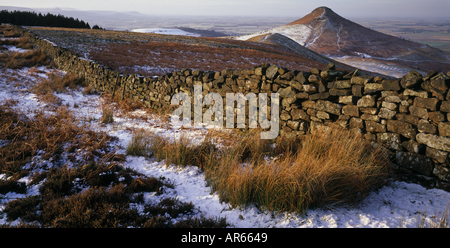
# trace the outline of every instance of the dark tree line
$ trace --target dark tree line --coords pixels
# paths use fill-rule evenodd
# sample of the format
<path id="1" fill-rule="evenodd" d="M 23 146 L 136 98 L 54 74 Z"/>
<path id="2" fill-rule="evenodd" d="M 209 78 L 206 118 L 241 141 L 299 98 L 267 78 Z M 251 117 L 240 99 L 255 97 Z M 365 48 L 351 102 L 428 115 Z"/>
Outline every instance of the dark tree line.
<path id="1" fill-rule="evenodd" d="M 90 29 L 90 25 L 81 20 L 75 19 L 72 17 L 66 17 L 60 14 L 54 15 L 50 13 L 42 15 L 41 13 L 38 14 L 34 12 L 22 11 L 14 11 L 10 12 L 6 10 L 2 10 L 0 13 L 0 23 L 8 23 L 16 25 L 25 26 L 37 26 L 56 27 L 79 28 L 83 28 Z"/>

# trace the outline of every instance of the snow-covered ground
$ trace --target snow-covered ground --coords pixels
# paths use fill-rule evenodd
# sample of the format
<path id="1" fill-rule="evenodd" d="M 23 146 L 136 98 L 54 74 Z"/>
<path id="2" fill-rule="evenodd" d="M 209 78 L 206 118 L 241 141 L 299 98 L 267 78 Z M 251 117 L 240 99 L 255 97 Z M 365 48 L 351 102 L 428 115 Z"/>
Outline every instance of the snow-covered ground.
<path id="1" fill-rule="evenodd" d="M 377 73 L 384 75 L 390 76 L 396 78 L 401 78 L 412 70 L 393 63 L 389 63 L 387 60 L 377 59 L 370 59 L 370 55 L 362 54 L 361 53 L 361 57 L 353 57 L 349 56 L 339 57 L 330 57 L 337 61 L 360 69 Z M 421 74 L 425 75 L 427 72 L 419 71 Z M 366 58 L 360 58 L 364 55 Z"/>
<path id="2" fill-rule="evenodd" d="M 238 36 L 234 37 L 234 39 L 239 40 L 244 40 L 244 41 L 257 36 L 266 35 L 277 33 L 285 36 L 295 41 L 301 45 L 305 45 L 306 41 L 309 37 L 312 31 L 311 27 L 301 24 L 298 24 L 294 25 L 285 25 L 267 30 L 261 31 L 254 33 L 246 35 Z"/>
<path id="3" fill-rule="evenodd" d="M 236 209 L 225 203 L 221 203 L 217 193 L 211 193 L 211 189 L 206 185 L 205 176 L 196 166 L 181 167 L 166 165 L 164 161 L 158 162 L 148 158 L 132 156 L 127 156 L 123 165 L 150 176 L 157 177 L 163 177 L 175 184 L 173 189 L 166 188 L 163 194 L 157 196 L 152 193 L 145 193 L 145 203 L 153 202 L 169 197 L 175 197 L 184 202 L 192 202 L 196 208 L 198 214 L 207 217 L 226 217 L 228 223 L 237 228 L 265 228 L 269 227 L 286 228 L 310 227 L 314 228 L 325 227 L 388 227 L 392 228 L 401 227 L 416 227 L 420 214 L 427 210 L 427 220 L 431 221 L 433 216 L 439 217 L 443 211 L 447 209 L 450 201 L 450 193 L 442 190 L 434 189 L 427 189 L 419 185 L 404 182 L 394 181 L 378 190 L 373 192 L 362 202 L 354 205 L 343 204 L 308 210 L 305 214 L 262 212 L 255 207 L 248 207 L 244 209 Z M 92 130 L 102 130 L 119 138 L 117 145 L 118 149 L 117 153 L 125 154 L 125 149 L 132 136 L 131 128 L 144 128 L 168 137 L 177 138 L 183 133 L 190 135 L 194 139 L 200 141 L 204 138 L 204 134 L 210 126 L 199 125 L 192 129 L 183 129 L 175 123 L 167 126 L 159 116 L 147 116 L 147 118 L 134 118 L 115 115 L 113 124 L 101 125 L 96 121 L 90 122 Z M 14 107 L 19 111 L 27 113 L 28 117 L 33 117 L 34 109 L 46 109 L 46 104 L 38 100 L 36 96 L 28 91 L 29 86 L 41 79 L 46 78 L 48 72 L 65 73 L 60 71 L 38 66 L 37 71 L 26 68 L 18 70 L 0 70 L 0 103 L 9 100 L 18 101 Z M 81 118 L 100 119 L 101 113 L 102 98 L 98 95 L 83 95 L 80 90 L 73 90 L 66 93 L 56 94 L 75 116 Z M 39 194 L 38 185 L 28 187 L 26 194 L 20 194 L 12 192 L 0 196 L 0 224 L 18 224 L 19 220 L 8 223 L 6 219 L 6 214 L 2 213 L 8 201 L 19 198 Z M 127 116 L 134 116 L 147 115 L 142 110 L 136 110 Z M 29 177 L 20 180 L 29 184 Z M 0 146 L 4 145 L 5 141 L 0 141 Z M 5 173 L 0 178 L 5 180 Z M 27 87 L 24 82 L 29 82 Z M 74 104 L 79 105 L 74 109 Z"/>
<path id="4" fill-rule="evenodd" d="M 170 28 L 146 28 L 144 29 L 133 29 L 132 32 L 145 33 L 163 34 L 166 35 L 180 35 L 184 36 L 201 37 L 201 35 L 199 34 L 188 32 L 184 31 L 180 29 Z"/>

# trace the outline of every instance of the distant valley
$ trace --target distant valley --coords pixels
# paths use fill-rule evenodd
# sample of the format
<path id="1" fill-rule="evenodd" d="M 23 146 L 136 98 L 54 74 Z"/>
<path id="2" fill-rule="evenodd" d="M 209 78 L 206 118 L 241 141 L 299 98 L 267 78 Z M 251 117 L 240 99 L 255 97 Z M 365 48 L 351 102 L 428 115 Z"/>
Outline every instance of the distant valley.
<path id="1" fill-rule="evenodd" d="M 261 43 L 277 47 L 287 53 L 310 59 L 321 64 L 331 62 L 335 63 L 342 68 L 357 68 L 375 73 L 399 78 L 411 70 L 415 70 L 423 74 L 433 70 L 446 73 L 450 70 L 450 53 L 445 51 L 450 45 L 450 22 L 445 20 L 440 21 L 434 20 L 426 22 L 399 20 L 382 20 L 368 22 L 361 18 L 354 22 L 339 15 L 327 7 L 320 7 L 301 18 L 295 17 L 232 17 L 180 16 L 152 16 L 134 12 L 92 11 L 82 11 L 70 9 L 33 9 L 10 7 L 0 7 L 7 10 L 17 9 L 31 11 L 58 13 L 86 20 L 92 24 L 97 24 L 108 30 L 143 32 L 166 35 L 176 35 L 196 37 L 224 37 L 254 43 Z"/>

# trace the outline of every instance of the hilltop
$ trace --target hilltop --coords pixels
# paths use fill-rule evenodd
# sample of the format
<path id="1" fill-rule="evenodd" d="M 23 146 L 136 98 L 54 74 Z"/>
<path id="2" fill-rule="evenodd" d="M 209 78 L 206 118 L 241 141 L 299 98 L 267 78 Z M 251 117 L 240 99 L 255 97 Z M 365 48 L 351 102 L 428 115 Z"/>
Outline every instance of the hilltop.
<path id="1" fill-rule="evenodd" d="M 360 25 L 342 17 L 329 8 L 325 7 L 318 7 L 309 14 L 299 19 L 287 24 L 271 29 L 243 36 L 233 37 L 234 39 L 243 40 L 249 40 L 262 42 L 254 37 L 263 37 L 274 33 L 282 35 L 295 41 L 304 47 L 323 55 L 347 64 L 359 67 L 375 72 L 398 77 L 402 76 L 412 69 L 417 70 L 423 73 L 432 70 L 442 72 L 446 72 L 450 70 L 450 56 L 441 50 L 425 45 L 411 41 L 378 32 Z"/>

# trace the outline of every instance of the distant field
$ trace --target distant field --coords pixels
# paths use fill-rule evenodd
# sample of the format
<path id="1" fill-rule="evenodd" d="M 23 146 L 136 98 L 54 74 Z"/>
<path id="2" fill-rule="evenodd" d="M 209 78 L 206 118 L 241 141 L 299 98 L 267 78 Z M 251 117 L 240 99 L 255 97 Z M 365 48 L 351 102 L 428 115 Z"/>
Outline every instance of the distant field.
<path id="1" fill-rule="evenodd" d="M 136 73 L 147 76 L 159 76 L 167 73 L 185 68 L 194 70 L 213 71 L 221 71 L 225 69 L 240 69 L 249 68 L 266 63 L 275 64 L 285 67 L 291 70 L 309 71 L 313 67 L 322 68 L 326 66 L 300 56 L 278 46 L 273 45 L 225 39 L 194 37 L 118 31 L 90 30 L 59 28 L 52 28 L 34 27 L 29 29 L 40 36 L 83 57 L 96 61 L 117 71 L 125 73 Z"/>
<path id="2" fill-rule="evenodd" d="M 383 33 L 407 39 L 441 49 L 442 50 L 450 52 L 450 20 L 402 20 L 360 19 L 354 21 L 364 26 Z"/>

